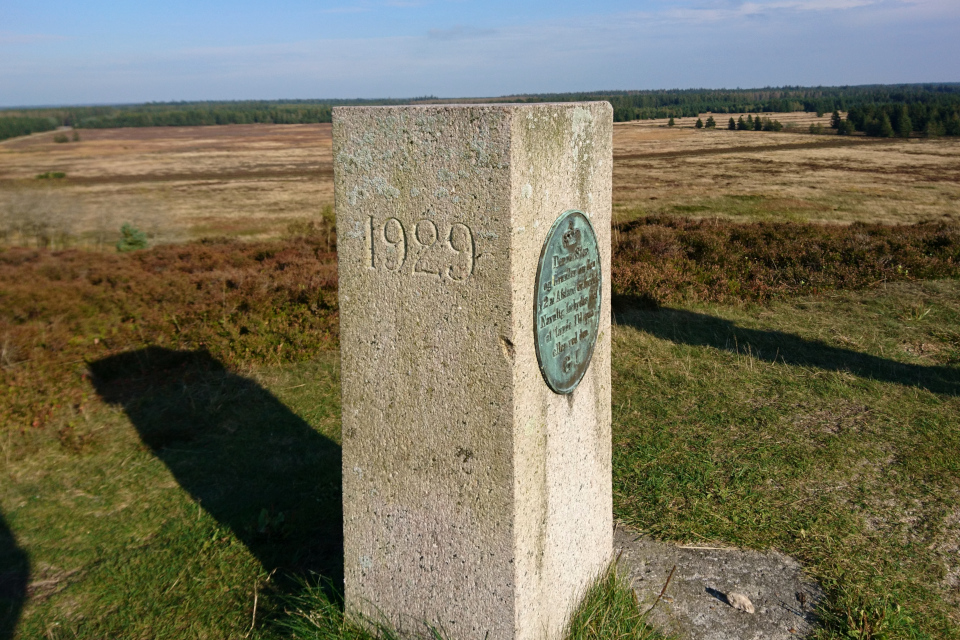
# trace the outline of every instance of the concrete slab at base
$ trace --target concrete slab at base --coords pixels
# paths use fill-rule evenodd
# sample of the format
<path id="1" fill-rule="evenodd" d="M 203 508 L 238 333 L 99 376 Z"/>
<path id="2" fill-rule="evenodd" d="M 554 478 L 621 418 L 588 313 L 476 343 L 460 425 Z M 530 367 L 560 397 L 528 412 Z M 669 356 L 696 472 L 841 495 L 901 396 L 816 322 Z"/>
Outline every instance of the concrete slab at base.
<path id="1" fill-rule="evenodd" d="M 383 616 L 406 632 L 424 633 L 428 622 L 455 639 L 557 639 L 581 594 L 612 557 L 610 418 L 610 234 L 613 112 L 608 102 L 525 105 L 453 105 L 341 108 L 334 109 L 334 155 L 339 264 L 346 604 L 350 610 Z M 553 222 L 569 208 L 586 212 L 597 234 L 602 274 L 601 326 L 591 363 L 579 386 L 569 396 L 552 393 L 540 374 L 534 345 L 534 283 L 542 244 Z"/>
<path id="2" fill-rule="evenodd" d="M 822 589 L 805 574 L 800 564 L 789 556 L 773 551 L 764 552 L 707 545 L 683 545 L 655 540 L 620 525 L 615 532 L 614 547 L 620 558 L 619 571 L 627 576 L 644 611 L 653 605 L 670 577 L 664 597 L 653 610 L 649 618 L 651 624 L 659 630 L 685 640 L 788 640 L 810 637 L 817 627 L 816 609 L 823 597 Z M 755 607 L 754 613 L 737 610 L 727 600 L 730 593 L 744 594 Z"/>

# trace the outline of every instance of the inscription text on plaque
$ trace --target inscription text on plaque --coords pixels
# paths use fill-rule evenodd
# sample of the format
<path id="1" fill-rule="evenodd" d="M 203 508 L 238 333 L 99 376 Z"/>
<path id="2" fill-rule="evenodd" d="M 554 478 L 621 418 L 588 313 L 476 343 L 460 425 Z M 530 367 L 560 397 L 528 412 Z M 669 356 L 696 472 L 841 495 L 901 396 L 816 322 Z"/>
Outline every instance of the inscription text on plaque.
<path id="1" fill-rule="evenodd" d="M 541 372 L 548 386 L 557 394 L 569 394 L 576 388 L 588 368 L 597 338 L 600 317 L 601 287 L 601 267 L 596 237 L 592 226 L 584 213 L 575 209 L 563 213 L 552 226 L 543 245 L 536 278 L 536 299 L 534 313 L 534 326 L 537 356 Z"/>

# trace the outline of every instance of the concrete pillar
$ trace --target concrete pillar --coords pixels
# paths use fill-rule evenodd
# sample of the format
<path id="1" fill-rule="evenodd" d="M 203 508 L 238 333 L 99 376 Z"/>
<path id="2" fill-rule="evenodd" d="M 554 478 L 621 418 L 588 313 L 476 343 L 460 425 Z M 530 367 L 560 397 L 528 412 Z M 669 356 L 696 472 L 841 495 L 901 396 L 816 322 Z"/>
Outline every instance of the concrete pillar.
<path id="1" fill-rule="evenodd" d="M 450 105 L 338 108 L 334 110 L 334 160 L 339 262 L 345 563 L 345 594 L 348 610 L 387 619 L 406 633 L 425 633 L 429 623 L 453 639 L 557 639 L 585 589 L 609 563 L 612 546 L 610 358 L 610 236 L 613 110 L 606 102 L 514 105 Z"/>

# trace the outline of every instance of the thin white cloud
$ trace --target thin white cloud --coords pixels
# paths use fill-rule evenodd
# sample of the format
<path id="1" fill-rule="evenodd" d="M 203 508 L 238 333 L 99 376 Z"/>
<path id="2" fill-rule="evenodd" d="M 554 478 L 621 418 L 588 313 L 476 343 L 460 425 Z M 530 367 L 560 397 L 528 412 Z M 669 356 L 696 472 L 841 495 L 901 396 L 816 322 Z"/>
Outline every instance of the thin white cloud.
<path id="1" fill-rule="evenodd" d="M 865 8 L 880 4 L 879 0 L 776 0 L 769 2 L 760 1 L 715 5 L 679 7 L 666 10 L 653 14 L 657 17 L 681 21 L 702 22 L 706 23 L 774 15 L 782 13 L 839 12 Z"/>

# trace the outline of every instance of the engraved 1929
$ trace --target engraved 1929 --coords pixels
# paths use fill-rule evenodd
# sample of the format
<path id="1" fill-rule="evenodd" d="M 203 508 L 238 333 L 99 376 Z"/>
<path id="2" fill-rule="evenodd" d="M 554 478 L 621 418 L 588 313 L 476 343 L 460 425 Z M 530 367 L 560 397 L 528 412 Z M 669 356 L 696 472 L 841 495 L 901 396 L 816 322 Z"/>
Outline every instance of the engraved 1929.
<path id="1" fill-rule="evenodd" d="M 378 220 L 368 215 L 366 233 L 366 251 L 365 262 L 370 269 L 416 276 L 446 279 L 461 282 L 471 277 L 475 270 L 477 254 L 473 229 L 459 222 L 448 225 L 439 225 L 431 219 L 422 219 L 414 223 L 406 223 L 395 217 Z"/>
<path id="2" fill-rule="evenodd" d="M 602 274 L 596 236 L 589 220 L 582 211 L 570 210 L 563 213 L 549 230 L 542 249 L 536 277 L 536 299 L 534 309 L 534 324 L 536 351 L 541 372 L 550 389 L 559 394 L 569 394 L 576 388 L 588 368 L 597 338 L 600 316 Z"/>

